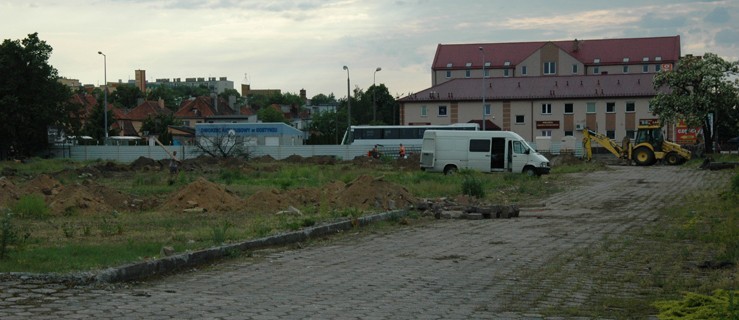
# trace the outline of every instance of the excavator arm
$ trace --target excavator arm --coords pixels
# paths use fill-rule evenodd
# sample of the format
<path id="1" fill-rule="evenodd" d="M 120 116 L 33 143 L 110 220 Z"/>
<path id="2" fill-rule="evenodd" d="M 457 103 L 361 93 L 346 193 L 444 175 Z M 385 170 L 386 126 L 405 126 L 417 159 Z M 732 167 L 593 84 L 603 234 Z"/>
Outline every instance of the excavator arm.
<path id="1" fill-rule="evenodd" d="M 582 131 L 583 133 L 583 144 L 585 153 L 585 157 L 588 162 L 592 159 L 592 141 L 596 142 L 605 148 L 617 157 L 620 158 L 628 158 L 628 150 L 612 141 L 611 139 L 604 135 L 596 132 L 587 128 Z"/>

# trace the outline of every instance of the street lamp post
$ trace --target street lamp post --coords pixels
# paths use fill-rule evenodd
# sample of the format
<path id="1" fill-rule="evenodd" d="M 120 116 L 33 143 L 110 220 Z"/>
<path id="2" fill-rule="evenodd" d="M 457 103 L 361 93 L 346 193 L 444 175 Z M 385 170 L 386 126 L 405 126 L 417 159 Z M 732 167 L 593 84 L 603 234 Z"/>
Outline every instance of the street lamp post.
<path id="1" fill-rule="evenodd" d="M 480 46 L 479 49 L 482 55 L 482 122 L 482 130 L 484 131 L 486 130 L 485 117 L 486 112 L 485 99 L 486 92 L 485 83 L 485 53 L 483 47 Z"/>
<path id="2" fill-rule="evenodd" d="M 105 142 L 107 145 L 108 134 L 107 113 L 107 104 L 108 106 L 107 97 L 107 56 L 103 53 L 100 51 L 97 52 L 104 57 L 104 80 L 105 84 L 104 89 L 104 104 L 103 108 L 104 118 L 104 128 Z"/>
<path id="3" fill-rule="evenodd" d="M 376 121 L 376 108 L 377 110 L 376 101 L 376 92 L 377 88 L 375 84 L 376 74 L 377 72 L 382 70 L 381 67 L 377 67 L 373 75 L 373 121 Z"/>
<path id="4" fill-rule="evenodd" d="M 347 66 L 343 66 L 343 69 L 347 71 L 347 113 L 348 125 L 347 130 L 349 130 L 351 126 L 351 108 L 350 97 L 351 99 L 350 90 L 350 82 L 349 69 Z"/>

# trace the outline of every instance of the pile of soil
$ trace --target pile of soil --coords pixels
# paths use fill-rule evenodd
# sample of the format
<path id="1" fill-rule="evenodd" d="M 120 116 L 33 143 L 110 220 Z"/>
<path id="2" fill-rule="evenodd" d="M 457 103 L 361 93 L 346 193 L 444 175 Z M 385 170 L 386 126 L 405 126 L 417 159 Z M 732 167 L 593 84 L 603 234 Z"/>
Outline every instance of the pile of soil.
<path id="1" fill-rule="evenodd" d="M 335 194 L 334 201 L 339 207 L 351 207 L 363 209 L 379 209 L 386 210 L 398 208 L 404 208 L 414 204 L 418 201 L 408 190 L 403 187 L 384 181 L 382 177 L 374 178 L 364 174 L 346 185 L 346 187 Z"/>
<path id="2" fill-rule="evenodd" d="M 185 209 L 201 208 L 208 212 L 228 212 L 241 211 L 243 208 L 243 200 L 222 186 L 209 181 L 201 177 L 186 186 L 173 195 L 160 206 L 160 210 L 171 211 L 181 211 Z"/>
<path id="3" fill-rule="evenodd" d="M 245 200 L 245 207 L 248 212 L 259 213 L 273 213 L 287 209 L 291 206 L 298 208 L 328 206 L 333 209 L 354 208 L 362 210 L 387 210 L 407 207 L 414 204 L 418 201 L 407 189 L 385 181 L 381 178 L 375 178 L 364 175 L 347 184 L 340 181 L 335 181 L 320 188 L 304 188 L 284 191 L 274 190 L 257 192 Z"/>
<path id="4" fill-rule="evenodd" d="M 0 177 L 0 207 L 8 207 L 13 202 L 17 201 L 21 194 L 16 185 L 10 180 L 4 177 Z"/>

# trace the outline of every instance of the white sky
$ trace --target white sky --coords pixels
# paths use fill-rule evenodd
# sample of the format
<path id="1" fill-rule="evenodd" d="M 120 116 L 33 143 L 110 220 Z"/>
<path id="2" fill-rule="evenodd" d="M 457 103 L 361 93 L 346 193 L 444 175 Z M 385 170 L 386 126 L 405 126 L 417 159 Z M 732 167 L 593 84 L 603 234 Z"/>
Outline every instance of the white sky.
<path id="1" fill-rule="evenodd" d="M 712 52 L 732 61 L 739 60 L 739 1 L 637 0 L 558 1 L 554 0 L 513 1 L 489 0 L 339 0 L 335 1 L 301 0 L 0 0 L 0 39 L 20 40 L 35 32 L 54 49 L 49 62 L 59 71 L 60 76 L 79 80 L 84 84 L 101 85 L 104 81 L 104 61 L 98 50 L 107 55 L 107 78 L 110 82 L 133 79 L 136 68 L 146 70 L 147 79 L 201 77 L 227 77 L 240 92 L 241 83 L 250 83 L 254 89 L 280 89 L 297 94 L 301 88 L 306 89 L 309 98 L 320 93 L 346 97 L 346 72 L 342 67 L 348 65 L 352 90 L 356 85 L 365 91 L 374 81 L 385 84 L 393 96 L 420 91 L 431 86 L 431 66 L 438 43 L 509 42 L 666 36 L 681 35 L 682 55 Z"/>

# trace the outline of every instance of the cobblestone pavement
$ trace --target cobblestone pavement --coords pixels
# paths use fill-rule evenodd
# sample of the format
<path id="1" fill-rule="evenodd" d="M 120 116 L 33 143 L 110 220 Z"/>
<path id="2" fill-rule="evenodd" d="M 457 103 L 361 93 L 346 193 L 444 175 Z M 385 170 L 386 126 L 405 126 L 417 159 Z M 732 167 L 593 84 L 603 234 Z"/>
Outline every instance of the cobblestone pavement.
<path id="1" fill-rule="evenodd" d="M 598 245 L 626 230 L 655 220 L 657 208 L 666 201 L 695 190 L 718 187 L 727 181 L 728 173 L 679 167 L 656 166 L 652 167 L 611 167 L 612 170 L 575 175 L 582 184 L 543 200 L 540 207 L 523 208 L 519 218 L 503 220 L 444 220 L 372 233 L 350 233 L 333 240 L 299 249 L 265 251 L 203 269 L 136 284 L 74 288 L 58 284 L 9 281 L 0 282 L 0 319 L 63 319 L 86 318 L 146 319 L 196 318 L 201 319 L 541 319 L 543 310 L 553 306 L 577 308 L 605 284 L 596 278 L 577 273 L 580 258 L 561 263 L 563 256 Z M 615 285 L 608 289 L 624 295 L 632 294 L 628 288 Z M 556 259 L 558 268 L 547 268 Z"/>

